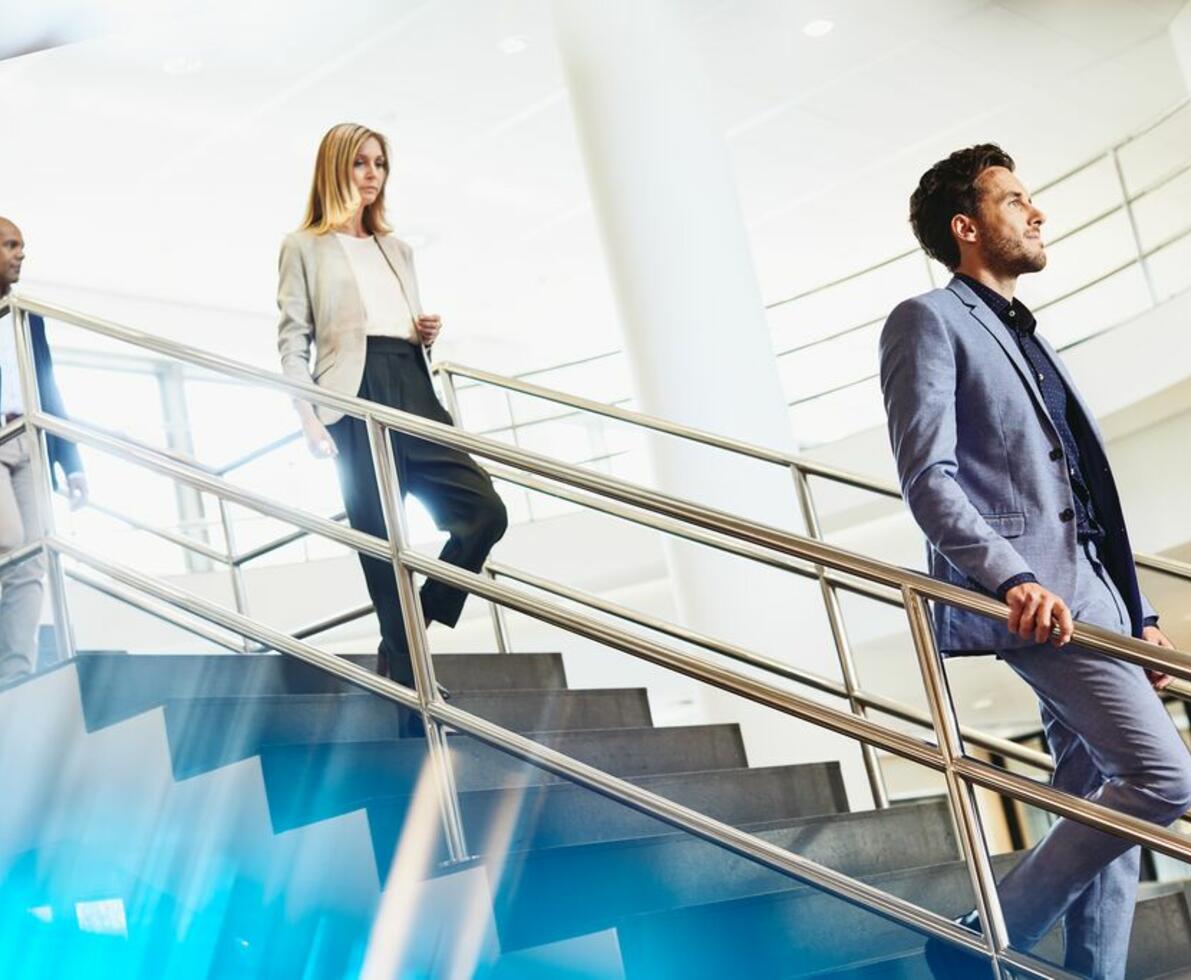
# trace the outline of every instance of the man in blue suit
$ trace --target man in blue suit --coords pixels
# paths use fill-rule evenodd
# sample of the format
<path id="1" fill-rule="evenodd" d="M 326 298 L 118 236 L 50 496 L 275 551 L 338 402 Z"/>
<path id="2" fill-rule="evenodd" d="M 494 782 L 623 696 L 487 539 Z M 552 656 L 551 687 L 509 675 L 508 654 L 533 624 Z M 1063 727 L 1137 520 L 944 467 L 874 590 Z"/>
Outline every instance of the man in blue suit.
<path id="1" fill-rule="evenodd" d="M 926 172 L 911 199 L 911 225 L 924 250 L 955 273 L 948 286 L 900 303 L 889 316 L 880 340 L 880 373 L 891 440 L 904 496 L 927 540 L 929 569 L 936 578 L 1003 599 L 1011 609 L 1008 625 L 936 603 L 933 614 L 940 648 L 946 655 L 996 654 L 1035 690 L 1055 767 L 1054 786 L 1132 815 L 1166 826 L 1191 807 L 1191 758 L 1155 691 L 1170 680 L 1070 643 L 1073 619 L 1170 647 L 1139 587 L 1121 506 L 1098 426 L 1054 349 L 1037 333 L 1032 312 L 1014 296 L 1018 276 L 1043 269 L 1047 258 L 1041 232 L 1045 218 L 1016 176 L 1012 159 L 994 144 L 959 150 Z M 998 885 L 1009 937 L 1014 947 L 1028 951 L 1061 917 L 1064 921 L 1067 969 L 1096 978 L 1124 978 L 1139 870 L 1139 847 L 1064 817 Z M 931 940 L 926 956 L 937 978 L 987 976 L 987 966 L 954 947 Z M 960 921 L 978 929 L 974 912 Z"/>
<path id="2" fill-rule="evenodd" d="M 45 559 L 39 555 L 0 573 L 0 684 L 12 683 L 30 674 L 36 665 L 37 646 L 36 635 L 41 612 Z M 0 446 L 0 556 L 42 536 L 43 526 L 37 496 L 35 475 L 30 460 L 30 436 L 26 432 Z M 24 397 L 19 380 L 14 331 L 10 321 L 0 326 L 0 424 L 7 425 L 18 420 L 25 412 Z M 52 362 L 42 318 L 31 314 L 29 321 L 35 367 L 42 406 L 47 413 L 64 416 L 63 402 L 54 378 Z M 47 440 L 52 483 L 58 489 L 57 467 L 63 471 L 72 507 L 79 507 L 86 501 L 87 485 L 76 445 L 51 434 Z M 24 256 L 24 242 L 20 231 L 14 223 L 0 216 L 0 301 L 19 279 Z"/>

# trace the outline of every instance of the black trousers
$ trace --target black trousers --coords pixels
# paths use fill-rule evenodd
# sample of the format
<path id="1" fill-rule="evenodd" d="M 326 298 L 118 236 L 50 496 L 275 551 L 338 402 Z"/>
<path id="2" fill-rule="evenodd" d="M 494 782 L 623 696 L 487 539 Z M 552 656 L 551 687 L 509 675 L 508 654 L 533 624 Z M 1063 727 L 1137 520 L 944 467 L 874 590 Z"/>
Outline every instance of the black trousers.
<path id="1" fill-rule="evenodd" d="M 488 476 L 464 452 L 392 431 L 391 438 L 401 493 L 415 495 L 429 511 L 438 528 L 450 534 L 439 558 L 477 573 L 508 525 L 506 511 Z M 413 343 L 395 338 L 369 337 L 359 397 L 448 424 L 453 422 L 436 397 L 419 350 Z M 355 529 L 386 538 L 386 529 L 365 422 L 346 416 L 328 428 L 338 449 L 337 467 L 349 523 Z M 392 563 L 369 556 L 359 555 L 368 590 L 378 616 L 381 634 L 380 671 L 400 683 L 413 685 L 413 675 Z M 425 618 L 453 627 L 459 618 L 468 593 L 428 578 L 420 593 Z"/>

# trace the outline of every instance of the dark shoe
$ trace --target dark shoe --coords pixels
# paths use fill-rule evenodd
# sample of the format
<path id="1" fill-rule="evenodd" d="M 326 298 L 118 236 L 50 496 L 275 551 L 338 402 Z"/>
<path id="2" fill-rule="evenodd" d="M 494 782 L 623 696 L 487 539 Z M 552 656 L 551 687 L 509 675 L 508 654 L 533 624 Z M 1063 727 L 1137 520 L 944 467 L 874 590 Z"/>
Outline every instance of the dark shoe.
<path id="1" fill-rule="evenodd" d="M 443 701 L 450 701 L 452 696 L 450 690 L 445 687 L 442 683 L 435 681 L 438 695 Z"/>
<path id="2" fill-rule="evenodd" d="M 925 942 L 924 953 L 927 964 L 935 980 L 994 980 L 994 973 L 990 962 L 983 956 L 932 936 Z M 980 933 L 982 928 L 978 914 L 973 911 L 953 921 L 959 926 Z"/>

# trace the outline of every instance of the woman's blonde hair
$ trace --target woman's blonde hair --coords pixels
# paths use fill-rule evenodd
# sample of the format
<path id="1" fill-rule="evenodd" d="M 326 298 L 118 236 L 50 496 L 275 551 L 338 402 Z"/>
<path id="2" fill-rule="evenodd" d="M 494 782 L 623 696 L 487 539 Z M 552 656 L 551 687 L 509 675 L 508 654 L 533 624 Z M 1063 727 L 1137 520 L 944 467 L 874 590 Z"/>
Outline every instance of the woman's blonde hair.
<path id="1" fill-rule="evenodd" d="M 375 201 L 364 209 L 363 225 L 370 234 L 385 234 L 391 231 L 385 220 L 384 194 L 389 174 L 389 149 L 385 136 L 361 125 L 345 123 L 332 127 L 324 136 L 318 150 L 313 181 L 302 229 L 324 234 L 346 224 L 359 209 L 361 201 L 352 179 L 352 171 L 356 157 L 364 143 L 371 137 L 380 143 L 386 165 L 385 180 Z"/>

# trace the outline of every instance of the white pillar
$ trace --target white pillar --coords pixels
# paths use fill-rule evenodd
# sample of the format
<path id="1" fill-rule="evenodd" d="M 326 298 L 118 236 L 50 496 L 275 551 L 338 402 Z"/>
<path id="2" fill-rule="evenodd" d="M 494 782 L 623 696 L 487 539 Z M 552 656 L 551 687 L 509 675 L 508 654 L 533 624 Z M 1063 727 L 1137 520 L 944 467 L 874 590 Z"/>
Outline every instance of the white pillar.
<path id="1" fill-rule="evenodd" d="M 1181 67 L 1186 89 L 1191 93 L 1191 2 L 1187 2 L 1171 22 L 1170 34 L 1175 53 Z"/>
<path id="2" fill-rule="evenodd" d="M 705 107 L 697 52 L 689 31 L 689 9 L 679 0 L 554 0 L 556 32 L 620 318 L 638 404 L 645 412 L 785 451 L 795 446 L 726 145 Z M 683 621 L 694 629 L 838 678 L 838 667 L 818 588 L 812 581 L 767 570 L 695 545 L 676 543 L 669 547 L 670 571 Z M 653 442 L 653 466 L 660 488 L 790 530 L 802 530 L 792 476 L 784 469 L 658 436 Z M 865 805 L 868 795 L 857 743 L 814 730 L 733 697 L 705 689 L 686 720 L 741 720 L 753 765 L 837 758 L 844 764 L 852 805 Z"/>

